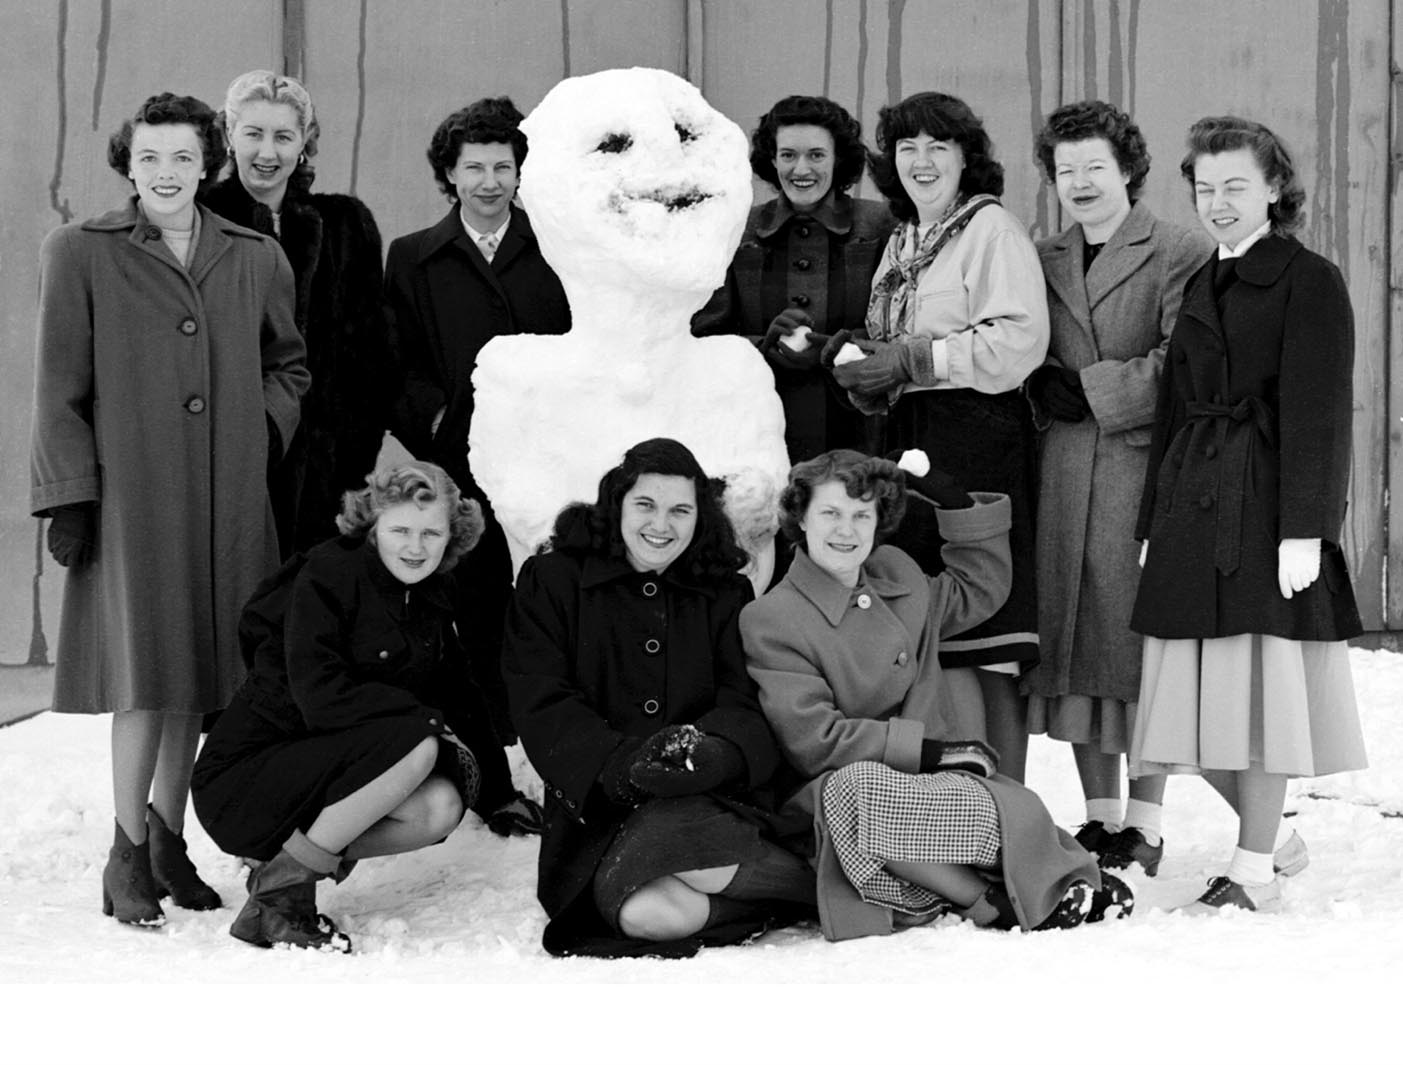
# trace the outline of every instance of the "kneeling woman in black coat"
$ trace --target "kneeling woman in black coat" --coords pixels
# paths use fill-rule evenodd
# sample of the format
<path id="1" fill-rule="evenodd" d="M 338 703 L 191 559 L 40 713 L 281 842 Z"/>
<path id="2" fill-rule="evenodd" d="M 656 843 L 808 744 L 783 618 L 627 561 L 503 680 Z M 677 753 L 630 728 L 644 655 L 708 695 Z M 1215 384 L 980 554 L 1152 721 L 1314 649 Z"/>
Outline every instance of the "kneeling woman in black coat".
<path id="1" fill-rule="evenodd" d="M 774 842 L 784 832 L 768 782 L 782 763 L 746 669 L 738 628 L 739 611 L 752 597 L 749 583 L 736 572 L 745 562 L 713 484 L 686 446 L 656 438 L 636 445 L 602 478 L 594 505 L 574 504 L 558 516 L 550 549 L 524 562 L 508 615 L 502 665 L 512 717 L 529 758 L 545 780 L 547 825 L 539 860 L 538 896 L 550 919 L 542 942 L 552 954 L 684 956 L 703 946 L 737 942 L 777 922 L 808 913 L 814 898 L 813 874 L 805 862 Z"/>
<path id="2" fill-rule="evenodd" d="M 211 732 L 195 768 L 192 789 L 196 813 L 210 836 L 224 851 L 255 860 L 247 901 L 230 929 L 233 936 L 264 947 L 276 944 L 350 951 L 349 940 L 315 910 L 315 882 L 328 876 L 343 879 L 357 859 L 411 851 L 442 840 L 457 826 L 477 787 L 476 761 L 458 737 L 474 733 L 473 688 L 454 629 L 448 571 L 476 542 L 483 526 L 479 505 L 465 499 L 440 467 L 413 462 L 368 476 L 366 489 L 346 495 L 337 523 L 343 534 L 294 557 L 260 586 L 241 617 L 240 637 L 250 674 Z"/>

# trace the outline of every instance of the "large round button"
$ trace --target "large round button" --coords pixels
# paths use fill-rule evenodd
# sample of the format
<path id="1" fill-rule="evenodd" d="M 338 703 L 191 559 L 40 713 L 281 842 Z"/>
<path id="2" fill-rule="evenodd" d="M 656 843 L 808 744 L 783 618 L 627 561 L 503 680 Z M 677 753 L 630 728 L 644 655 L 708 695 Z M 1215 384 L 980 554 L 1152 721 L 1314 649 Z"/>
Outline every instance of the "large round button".
<path id="1" fill-rule="evenodd" d="M 199 396 L 193 396 L 187 400 L 185 407 L 187 411 L 193 414 L 199 414 L 203 412 L 206 406 L 205 400 Z"/>
<path id="2" fill-rule="evenodd" d="M 642 708 L 645 714 L 654 715 L 658 713 L 660 708 L 659 700 L 654 699 L 647 699 L 644 703 Z"/>
<path id="3" fill-rule="evenodd" d="M 378 652 L 378 657 L 382 660 L 386 660 L 389 656 L 389 652 L 386 650 L 382 650 Z"/>
<path id="4" fill-rule="evenodd" d="M 436 718 L 432 717 L 428 719 L 428 724 L 432 727 L 437 727 L 439 723 Z"/>
<path id="5" fill-rule="evenodd" d="M 866 592 L 858 595 L 857 600 L 857 604 L 860 609 L 867 610 L 871 605 L 871 597 Z"/>
<path id="6" fill-rule="evenodd" d="M 660 641 L 655 638 L 650 638 L 645 642 L 644 647 L 647 654 L 654 655 L 660 651 L 661 646 Z"/>
<path id="7" fill-rule="evenodd" d="M 194 336 L 198 331 L 198 324 L 195 319 L 188 317 L 180 322 L 178 327 L 181 333 L 187 336 Z"/>
<path id="8" fill-rule="evenodd" d="M 811 230 L 809 225 L 805 224 L 797 227 L 796 230 L 797 235 L 802 238 L 806 238 L 810 236 Z"/>
<path id="9" fill-rule="evenodd" d="M 794 266 L 801 271 L 807 271 L 811 269 L 812 265 L 811 260 L 804 258 L 800 258 L 794 262 Z"/>
<path id="10" fill-rule="evenodd" d="M 144 238 L 151 241 L 160 240 L 162 236 L 160 228 L 154 225 L 149 225 L 144 228 L 143 233 Z"/>
<path id="11" fill-rule="evenodd" d="M 655 582 L 649 581 L 644 583 L 641 590 L 643 595 L 650 598 L 656 596 L 659 588 Z"/>
<path id="12" fill-rule="evenodd" d="M 1206 492 L 1199 498 L 1199 504 L 1201 508 L 1206 510 L 1211 508 L 1213 504 L 1213 498 L 1211 493 Z"/>
<path id="13" fill-rule="evenodd" d="M 1209 444 L 1205 450 L 1206 457 L 1210 459 L 1216 458 L 1218 451 L 1217 445 Z"/>
<path id="14" fill-rule="evenodd" d="M 909 658 L 908 652 L 904 650 L 897 655 L 897 665 L 903 666 L 908 662 Z"/>
<path id="15" fill-rule="evenodd" d="M 807 307 L 811 301 L 809 296 L 801 293 L 792 297 L 792 303 L 800 307 Z"/>

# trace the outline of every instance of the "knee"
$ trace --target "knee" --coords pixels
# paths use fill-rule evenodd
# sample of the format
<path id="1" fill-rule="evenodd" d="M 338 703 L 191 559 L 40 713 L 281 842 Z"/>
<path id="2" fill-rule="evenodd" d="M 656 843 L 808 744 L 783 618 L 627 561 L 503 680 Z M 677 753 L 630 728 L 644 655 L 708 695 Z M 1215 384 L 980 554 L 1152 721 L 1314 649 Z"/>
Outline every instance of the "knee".
<path id="1" fill-rule="evenodd" d="M 430 778 L 421 790 L 424 823 L 429 834 L 439 838 L 448 836 L 461 821 L 464 815 L 464 805 L 456 788 L 447 778 L 434 776 Z"/>
<path id="2" fill-rule="evenodd" d="M 694 891 L 670 875 L 649 883 L 625 899 L 618 916 L 620 930 L 631 938 L 653 941 L 670 941 L 692 935 L 704 926 L 711 909 L 707 896 Z"/>

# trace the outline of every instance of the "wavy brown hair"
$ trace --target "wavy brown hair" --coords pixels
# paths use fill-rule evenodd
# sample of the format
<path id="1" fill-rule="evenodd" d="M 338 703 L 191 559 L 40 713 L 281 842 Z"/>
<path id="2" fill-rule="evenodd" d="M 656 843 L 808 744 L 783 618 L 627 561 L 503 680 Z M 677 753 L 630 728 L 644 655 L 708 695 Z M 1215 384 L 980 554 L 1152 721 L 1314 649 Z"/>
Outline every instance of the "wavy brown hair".
<path id="1" fill-rule="evenodd" d="M 1193 191 L 1195 179 L 1195 165 L 1200 156 L 1213 155 L 1245 148 L 1251 152 L 1269 185 L 1276 185 L 1279 195 L 1278 202 L 1268 205 L 1268 216 L 1274 228 L 1283 233 L 1292 233 L 1304 225 L 1305 188 L 1299 178 L 1292 158 L 1283 141 L 1265 125 L 1249 119 L 1229 115 L 1203 117 L 1192 125 L 1187 136 L 1187 152 L 1181 163 L 1180 172 Z"/>
<path id="2" fill-rule="evenodd" d="M 905 478 L 896 463 L 848 449 L 836 449 L 795 465 L 790 471 L 788 482 L 780 497 L 780 528 L 787 539 L 794 542 L 802 541 L 805 535 L 800 525 L 817 487 L 830 482 L 841 482 L 850 498 L 875 501 L 877 521 L 873 543 L 880 543 L 898 527 L 905 513 L 906 501 Z"/>
<path id="3" fill-rule="evenodd" d="M 130 180 L 131 146 L 136 125 L 188 124 L 193 128 L 200 143 L 205 176 L 198 184 L 198 193 L 204 193 L 217 180 L 225 157 L 227 144 L 220 116 L 207 104 L 198 98 L 165 92 L 146 98 L 132 118 L 126 120 L 109 139 L 107 157 L 109 166 L 124 178 Z"/>

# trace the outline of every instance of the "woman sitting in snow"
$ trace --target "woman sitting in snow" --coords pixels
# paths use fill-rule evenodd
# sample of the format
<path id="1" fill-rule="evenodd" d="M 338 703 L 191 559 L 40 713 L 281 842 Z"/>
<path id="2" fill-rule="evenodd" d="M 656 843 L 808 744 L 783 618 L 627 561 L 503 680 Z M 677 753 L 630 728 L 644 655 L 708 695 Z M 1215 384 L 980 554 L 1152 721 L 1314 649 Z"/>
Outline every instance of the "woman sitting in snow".
<path id="1" fill-rule="evenodd" d="M 783 532 L 800 547 L 783 581 L 742 613 L 741 629 L 749 670 L 760 686 L 760 702 L 791 764 L 808 780 L 784 809 L 813 818 L 820 918 L 825 936 L 835 940 L 883 933 L 955 912 L 984 927 L 1063 928 L 1130 913 L 1130 891 L 1053 822 L 1036 794 L 997 771 L 997 756 L 982 740 L 978 706 L 953 704 L 939 661 L 940 640 L 990 617 L 1007 597 L 1011 577 L 1008 497 L 997 494 L 968 495 L 945 474 L 905 475 L 893 462 L 839 449 L 793 467 L 781 500 Z M 901 522 L 908 486 L 937 506 L 945 570 L 931 579 L 910 557 L 892 546 L 873 547 Z"/>
<path id="2" fill-rule="evenodd" d="M 549 550 L 524 562 L 507 619 L 503 666 L 512 715 L 527 754 L 545 781 L 547 826 L 540 854 L 538 896 L 550 919 L 542 942 L 552 954 L 687 956 L 703 946 L 738 942 L 777 922 L 812 910 L 814 877 L 805 862 L 773 842 L 782 832 L 768 785 L 781 760 L 746 673 L 737 622 L 752 589 L 736 571 L 747 561 L 721 508 L 719 492 L 687 447 L 666 438 L 638 443 L 601 479 L 595 504 L 572 504 L 558 516 Z"/>
<path id="3" fill-rule="evenodd" d="M 360 858 L 411 851 L 443 840 L 458 824 L 479 787 L 476 761 L 459 736 L 476 744 L 485 738 L 481 707 L 469 705 L 476 693 L 455 633 L 449 571 L 474 546 L 483 528 L 479 505 L 464 498 L 442 469 L 429 463 L 411 462 L 367 476 L 367 488 L 347 495 L 337 523 L 343 534 L 293 558 L 261 585 L 245 609 L 239 632 L 250 674 L 208 737 L 193 774 L 195 812 L 210 836 L 224 851 L 254 860 L 247 900 L 230 933 L 257 946 L 286 945 L 350 951 L 349 940 L 315 910 L 315 882 L 329 876 L 341 881 Z"/>

